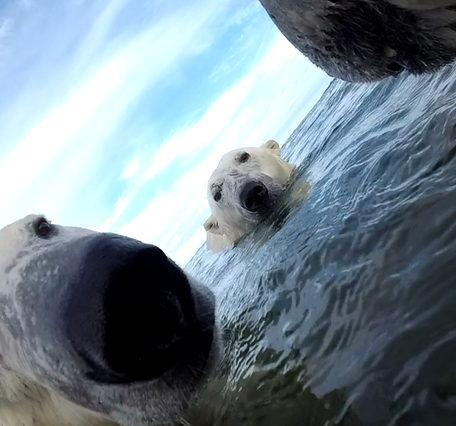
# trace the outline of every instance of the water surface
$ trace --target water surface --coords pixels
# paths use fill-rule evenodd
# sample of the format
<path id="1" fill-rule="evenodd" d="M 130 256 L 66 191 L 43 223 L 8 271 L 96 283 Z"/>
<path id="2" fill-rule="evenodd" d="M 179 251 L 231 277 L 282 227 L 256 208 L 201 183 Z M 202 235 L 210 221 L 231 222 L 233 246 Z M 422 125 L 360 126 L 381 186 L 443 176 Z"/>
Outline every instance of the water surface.
<path id="1" fill-rule="evenodd" d="M 219 314 L 227 340 L 227 354 L 214 380 L 189 419 L 192 425 L 318 426 L 329 425 L 456 425 L 456 158 L 456 67 L 448 67 L 437 75 L 420 77 L 405 76 L 373 85 L 358 85 L 334 81 L 315 107 L 284 145 L 284 157 L 300 166 L 300 174 L 309 180 L 311 188 L 305 203 L 284 215 L 285 207 L 278 208 L 274 215 L 234 249 L 215 256 L 201 249 L 186 268 L 213 287 L 218 297 Z"/>

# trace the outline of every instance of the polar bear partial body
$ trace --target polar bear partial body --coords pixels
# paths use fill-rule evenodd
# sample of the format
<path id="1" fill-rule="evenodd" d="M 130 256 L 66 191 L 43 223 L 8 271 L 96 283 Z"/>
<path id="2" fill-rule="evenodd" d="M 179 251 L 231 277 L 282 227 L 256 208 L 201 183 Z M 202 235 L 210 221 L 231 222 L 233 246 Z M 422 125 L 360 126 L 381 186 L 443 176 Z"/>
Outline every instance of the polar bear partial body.
<path id="1" fill-rule="evenodd" d="M 0 230 L 0 426 L 140 426 L 167 425 L 180 420 L 190 400 L 200 387 L 217 359 L 218 343 L 214 311 L 214 299 L 211 291 L 191 279 L 158 248 L 123 236 L 55 225 L 42 216 L 31 215 Z"/>

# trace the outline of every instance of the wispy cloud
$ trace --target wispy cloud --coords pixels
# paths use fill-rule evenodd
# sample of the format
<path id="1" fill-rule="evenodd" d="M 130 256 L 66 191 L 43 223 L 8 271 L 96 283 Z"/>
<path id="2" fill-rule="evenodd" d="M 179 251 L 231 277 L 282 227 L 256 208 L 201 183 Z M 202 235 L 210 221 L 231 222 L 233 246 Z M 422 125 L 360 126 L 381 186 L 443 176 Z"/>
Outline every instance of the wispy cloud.
<path id="1" fill-rule="evenodd" d="M 107 99 L 121 83 L 125 79 L 126 71 L 125 62 L 115 59 L 101 70 L 85 87 L 62 106 L 54 110 L 41 122 L 32 128 L 27 135 L 0 164 L 0 181 L 11 183 L 2 188 L 2 203 L 12 206 L 17 195 L 33 182 L 37 175 L 44 169 L 49 169 L 50 165 L 65 146 L 101 105 L 103 101 Z"/>

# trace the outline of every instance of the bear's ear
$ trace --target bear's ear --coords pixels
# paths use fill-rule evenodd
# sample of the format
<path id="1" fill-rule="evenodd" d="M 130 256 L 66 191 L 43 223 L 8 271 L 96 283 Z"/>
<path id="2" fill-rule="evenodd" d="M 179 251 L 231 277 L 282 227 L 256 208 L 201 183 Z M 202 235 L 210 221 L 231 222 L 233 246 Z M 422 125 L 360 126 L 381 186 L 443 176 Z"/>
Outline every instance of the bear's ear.
<path id="1" fill-rule="evenodd" d="M 205 230 L 210 233 L 218 235 L 222 235 L 219 225 L 216 219 L 215 219 L 212 214 L 205 222 L 204 225 Z"/>
<path id="2" fill-rule="evenodd" d="M 281 156 L 281 150 L 280 146 L 277 141 L 273 140 L 269 140 L 260 147 L 262 148 L 268 149 L 274 151 L 274 154 L 278 156 Z"/>

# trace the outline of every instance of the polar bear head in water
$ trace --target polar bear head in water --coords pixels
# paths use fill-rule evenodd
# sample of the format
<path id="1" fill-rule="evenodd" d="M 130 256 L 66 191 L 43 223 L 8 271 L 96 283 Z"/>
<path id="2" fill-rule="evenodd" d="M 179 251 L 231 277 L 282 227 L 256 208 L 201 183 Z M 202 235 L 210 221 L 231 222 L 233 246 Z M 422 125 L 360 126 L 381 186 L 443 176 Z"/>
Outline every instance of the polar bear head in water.
<path id="1" fill-rule="evenodd" d="M 237 242 L 263 220 L 282 194 L 296 168 L 282 159 L 280 146 L 276 141 L 270 140 L 259 147 L 243 148 L 230 151 L 222 157 L 217 167 L 209 179 L 207 189 L 207 198 L 212 214 L 204 224 L 207 235 L 207 246 L 212 251 L 217 252 Z"/>
<path id="2" fill-rule="evenodd" d="M 210 291 L 190 278 L 158 248 L 120 235 L 94 232 L 84 229 L 53 225 L 43 216 L 31 215 L 0 230 L 0 425 L 7 426 L 165 425 L 180 420 L 186 407 L 217 359 L 218 342 L 214 316 L 214 298 Z"/>

